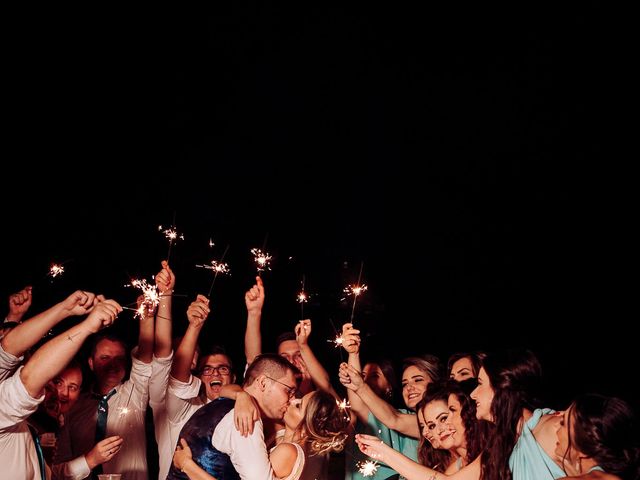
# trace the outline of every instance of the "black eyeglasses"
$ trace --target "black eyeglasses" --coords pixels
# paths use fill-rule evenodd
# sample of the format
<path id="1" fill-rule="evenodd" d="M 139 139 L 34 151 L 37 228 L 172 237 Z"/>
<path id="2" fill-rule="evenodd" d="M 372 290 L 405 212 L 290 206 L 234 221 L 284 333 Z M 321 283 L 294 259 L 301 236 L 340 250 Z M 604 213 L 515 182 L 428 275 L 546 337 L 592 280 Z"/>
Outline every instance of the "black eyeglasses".
<path id="1" fill-rule="evenodd" d="M 269 376 L 265 375 L 265 377 L 286 387 L 287 394 L 289 398 L 293 398 L 295 395 L 297 387 L 292 387 Z"/>
<path id="2" fill-rule="evenodd" d="M 230 366 L 228 365 L 212 366 L 207 365 L 202 368 L 201 373 L 202 375 L 209 376 L 216 372 L 221 375 L 226 375 L 230 374 Z"/>

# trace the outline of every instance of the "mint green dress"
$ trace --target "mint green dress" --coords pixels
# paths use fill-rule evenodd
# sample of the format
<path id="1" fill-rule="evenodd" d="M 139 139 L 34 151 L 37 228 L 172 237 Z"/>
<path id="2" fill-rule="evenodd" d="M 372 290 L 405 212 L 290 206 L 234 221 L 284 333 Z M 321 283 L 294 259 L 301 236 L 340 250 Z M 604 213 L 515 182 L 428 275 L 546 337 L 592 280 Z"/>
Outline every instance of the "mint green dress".
<path id="1" fill-rule="evenodd" d="M 532 417 L 526 422 L 521 434 L 516 443 L 509 459 L 509 466 L 512 473 L 513 480 L 549 480 L 561 478 L 566 476 L 562 469 L 557 465 L 541 447 L 536 440 L 533 434 L 533 430 L 537 425 L 542 415 L 555 413 L 555 411 L 550 409 L 536 409 L 533 413 Z"/>
<path id="2" fill-rule="evenodd" d="M 359 421 L 356 425 L 356 433 L 364 433 L 377 436 L 386 444 L 391 446 L 394 450 L 398 451 L 412 460 L 417 461 L 417 455 L 418 439 L 406 436 L 394 430 L 390 429 L 380 422 L 373 414 L 369 413 L 367 424 L 363 425 Z M 383 463 L 378 463 L 375 475 L 364 477 L 358 470 L 358 463 L 362 461 L 373 460 L 369 457 L 361 453 L 354 441 L 350 437 L 350 441 L 345 451 L 346 455 L 345 464 L 345 480 L 385 480 L 398 474 L 390 467 Z M 415 412 L 404 409 L 398 409 L 399 412 L 411 414 Z"/>

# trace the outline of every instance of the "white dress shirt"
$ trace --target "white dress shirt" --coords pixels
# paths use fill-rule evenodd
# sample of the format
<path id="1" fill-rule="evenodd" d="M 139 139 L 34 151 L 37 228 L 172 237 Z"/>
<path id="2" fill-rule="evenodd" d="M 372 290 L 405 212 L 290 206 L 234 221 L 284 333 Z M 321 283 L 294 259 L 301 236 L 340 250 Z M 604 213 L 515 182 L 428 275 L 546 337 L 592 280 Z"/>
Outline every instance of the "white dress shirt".
<path id="1" fill-rule="evenodd" d="M 0 341 L 0 382 L 4 381 L 4 380 L 12 375 L 21 363 L 25 356 L 17 357 L 12 354 L 5 351 L 2 346 Z"/>
<path id="2" fill-rule="evenodd" d="M 155 436 L 158 447 L 159 461 L 159 471 L 158 480 L 165 480 L 168 474 L 172 461 L 173 454 L 176 447 L 176 440 L 172 434 L 167 410 L 166 397 L 173 357 L 173 351 L 170 356 L 165 358 L 158 358 L 153 355 L 152 366 L 152 373 L 149 382 L 149 405 L 151 406 L 153 413 Z"/>

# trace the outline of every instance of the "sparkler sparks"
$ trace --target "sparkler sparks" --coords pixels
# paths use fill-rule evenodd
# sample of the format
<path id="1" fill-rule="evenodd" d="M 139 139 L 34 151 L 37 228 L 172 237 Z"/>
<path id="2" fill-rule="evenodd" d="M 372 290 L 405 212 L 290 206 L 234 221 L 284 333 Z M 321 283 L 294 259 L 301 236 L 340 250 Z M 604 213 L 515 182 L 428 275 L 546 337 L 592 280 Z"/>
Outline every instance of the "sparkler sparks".
<path id="1" fill-rule="evenodd" d="M 209 265 L 201 264 L 197 264 L 196 267 L 203 268 L 211 270 L 217 274 L 225 274 L 230 273 L 230 269 L 228 264 L 212 260 Z"/>
<path id="2" fill-rule="evenodd" d="M 365 477 L 372 476 L 377 472 L 378 467 L 378 463 L 370 460 L 362 461 L 357 464 L 358 468 L 358 472 L 365 476 Z"/>
<path id="3" fill-rule="evenodd" d="M 305 303 L 308 301 L 308 297 L 306 293 L 303 291 L 302 291 L 298 293 L 297 298 L 297 302 L 303 304 L 301 303 Z"/>
<path id="4" fill-rule="evenodd" d="M 63 274 L 65 270 L 63 265 L 61 264 L 52 264 L 49 271 L 48 275 L 54 278 Z"/>
<path id="5" fill-rule="evenodd" d="M 342 334 L 338 334 L 335 339 L 331 340 L 327 340 L 328 342 L 336 344 L 334 346 L 335 348 L 339 348 L 344 342 L 344 338 L 340 335 Z"/>
<path id="6" fill-rule="evenodd" d="M 177 232 L 175 225 L 165 229 L 162 225 L 158 225 L 158 231 L 161 231 L 169 241 L 169 247 L 167 257 L 167 262 L 169 262 L 171 251 L 172 246 L 176 241 L 177 239 L 184 240 L 184 235 Z M 175 221 L 175 214 L 174 219 Z"/>
<path id="7" fill-rule="evenodd" d="M 343 412 L 345 420 L 349 421 L 350 420 L 350 416 L 348 412 L 348 411 L 351 407 L 351 406 L 349 402 L 346 398 L 341 401 L 336 400 L 336 403 L 339 409 Z"/>
<path id="8" fill-rule="evenodd" d="M 160 304 L 160 294 L 156 285 L 149 285 L 145 278 L 141 280 L 135 279 L 129 284 L 125 285 L 125 287 L 129 287 L 129 286 L 140 289 L 144 298 L 141 304 L 136 310 L 135 316 L 142 320 L 146 312 L 153 311 Z"/>
<path id="9" fill-rule="evenodd" d="M 261 272 L 265 270 L 271 270 L 270 266 L 270 262 L 272 258 L 272 256 L 258 248 L 252 248 L 251 252 L 254 256 L 254 260 L 256 264 L 257 271 Z"/>

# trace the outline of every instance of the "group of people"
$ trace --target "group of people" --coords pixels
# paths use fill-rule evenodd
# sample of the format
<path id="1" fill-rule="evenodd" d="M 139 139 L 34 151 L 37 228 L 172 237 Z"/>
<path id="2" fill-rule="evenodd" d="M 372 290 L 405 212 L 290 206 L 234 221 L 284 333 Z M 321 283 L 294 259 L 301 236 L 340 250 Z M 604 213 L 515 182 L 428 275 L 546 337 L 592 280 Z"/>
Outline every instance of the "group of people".
<path id="1" fill-rule="evenodd" d="M 117 301 L 86 291 L 77 291 L 58 304 L 24 321 L 34 293 L 29 286 L 9 297 L 9 312 L 0 334 L 0 461 L 11 479 L 84 479 L 103 473 L 121 473 L 126 480 L 148 479 L 146 413 L 149 406 L 153 416 L 153 430 L 158 447 L 159 479 L 304 479 L 339 478 L 350 480 L 369 478 L 508 480 L 575 478 L 610 480 L 639 479 L 640 442 L 636 415 L 623 399 L 594 394 L 579 395 L 563 413 L 539 407 L 536 397 L 542 367 L 533 353 L 525 350 L 508 350 L 492 353 L 458 353 L 451 356 L 445 368 L 437 357 L 428 354 L 405 358 L 399 387 L 405 408 L 395 408 L 397 385 L 392 362 L 383 358 L 360 359 L 361 332 L 348 323 L 342 327 L 341 344 L 349 356 L 332 376 L 310 348 L 311 320 L 303 320 L 279 337 L 273 353 L 263 353 L 261 328 L 265 289 L 260 276 L 244 295 L 247 317 L 244 342 L 246 362 L 242 381 L 236 383 L 236 368 L 223 346 L 199 344 L 200 334 L 212 312 L 208 297 L 199 294 L 186 310 L 187 328 L 182 337 L 173 339 L 172 295 L 177 279 L 166 261 L 154 279 L 160 300 L 152 305 L 142 296 L 138 301 L 138 344 L 130 351 L 123 341 L 108 331 L 123 309 Z M 69 316 L 83 317 L 76 325 L 51 339 L 46 333 Z M 81 361 L 76 356 L 84 342 L 90 342 L 89 357 Z M 344 462 L 338 474 L 331 464 L 337 460 Z M 85 383 L 83 362 L 93 377 Z M 345 390 L 348 403 L 336 390 Z"/>

